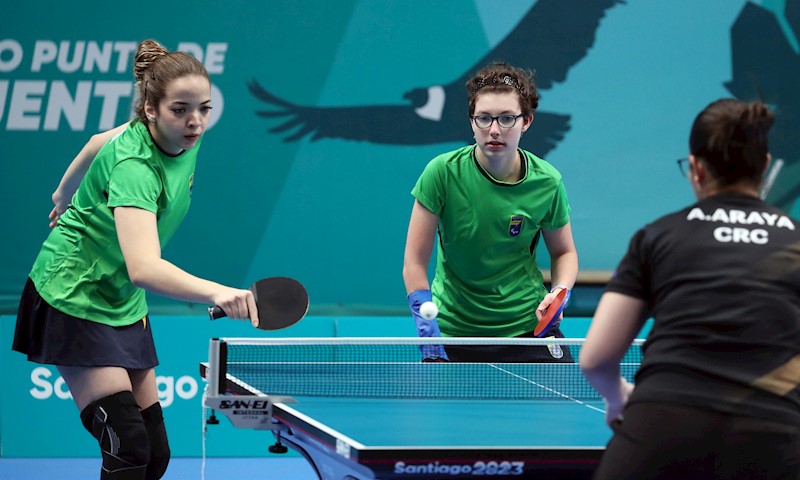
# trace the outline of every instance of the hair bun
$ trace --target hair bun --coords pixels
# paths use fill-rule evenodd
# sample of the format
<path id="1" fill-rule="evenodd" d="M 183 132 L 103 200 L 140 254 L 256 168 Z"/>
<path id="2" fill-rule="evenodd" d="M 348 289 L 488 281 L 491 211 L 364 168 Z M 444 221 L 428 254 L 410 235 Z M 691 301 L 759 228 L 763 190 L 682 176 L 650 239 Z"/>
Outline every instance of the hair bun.
<path id="1" fill-rule="evenodd" d="M 134 77 L 138 83 L 142 81 L 145 73 L 158 59 L 167 55 L 168 50 L 156 41 L 151 39 L 141 41 L 134 58 Z"/>

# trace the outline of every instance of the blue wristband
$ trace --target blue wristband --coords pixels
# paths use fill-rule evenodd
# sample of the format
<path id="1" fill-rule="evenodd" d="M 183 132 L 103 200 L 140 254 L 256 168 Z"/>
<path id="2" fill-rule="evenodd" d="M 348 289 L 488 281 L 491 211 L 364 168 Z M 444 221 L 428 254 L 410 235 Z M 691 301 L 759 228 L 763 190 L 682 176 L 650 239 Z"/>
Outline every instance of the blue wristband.
<path id="1" fill-rule="evenodd" d="M 408 301 L 411 312 L 415 322 L 419 337 L 442 337 L 436 319 L 426 320 L 420 315 L 420 307 L 423 303 L 432 301 L 432 295 L 430 290 L 418 290 L 411 292 L 408 296 Z"/>
<path id="2" fill-rule="evenodd" d="M 421 315 L 419 310 L 421 305 L 426 302 L 432 301 L 432 295 L 430 290 L 416 290 L 409 294 L 407 300 L 416 326 L 417 332 L 419 337 L 441 337 L 438 323 L 435 318 L 430 320 L 425 320 Z M 424 359 L 448 359 L 446 354 L 442 345 L 419 345 Z"/>

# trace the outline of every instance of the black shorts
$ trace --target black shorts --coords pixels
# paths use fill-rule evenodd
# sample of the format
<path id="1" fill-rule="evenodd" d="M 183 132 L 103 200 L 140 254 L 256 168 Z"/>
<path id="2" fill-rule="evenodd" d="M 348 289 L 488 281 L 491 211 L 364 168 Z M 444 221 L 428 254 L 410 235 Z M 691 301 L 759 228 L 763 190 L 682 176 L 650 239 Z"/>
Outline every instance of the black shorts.
<path id="1" fill-rule="evenodd" d="M 57 310 L 42 299 L 32 281 L 28 279 L 21 297 L 13 343 L 13 350 L 26 354 L 29 360 L 37 363 L 68 366 L 85 366 L 89 367 L 114 366 L 129 369 L 148 369 L 159 365 L 151 329 L 151 323 L 147 316 L 132 325 L 121 327 L 115 327 L 71 316 Z"/>
<path id="2" fill-rule="evenodd" d="M 686 479 L 759 480 L 797 479 L 800 472 L 800 425 L 759 418 L 733 415 L 695 407 L 651 402 L 637 402 L 623 409 L 623 420 L 613 423 L 614 434 L 594 475 L 594 480 Z"/>
<path id="3" fill-rule="evenodd" d="M 541 346 L 493 345 L 446 345 L 445 350 L 451 362 L 480 363 L 488 362 L 495 363 L 574 363 L 569 347 L 565 345 Z M 563 332 L 557 327 L 550 330 L 551 334 L 557 338 L 564 338 Z M 535 338 L 535 334 L 532 332 L 515 337 L 518 338 Z"/>

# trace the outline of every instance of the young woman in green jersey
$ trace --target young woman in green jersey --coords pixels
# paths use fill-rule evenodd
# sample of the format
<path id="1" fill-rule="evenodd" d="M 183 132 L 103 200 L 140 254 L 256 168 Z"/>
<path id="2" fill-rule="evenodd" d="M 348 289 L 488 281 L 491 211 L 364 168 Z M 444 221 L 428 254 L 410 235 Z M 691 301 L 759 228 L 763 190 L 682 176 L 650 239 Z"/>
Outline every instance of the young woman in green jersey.
<path id="1" fill-rule="evenodd" d="M 140 44 L 135 56 L 134 72 L 138 92 L 137 117 L 128 124 L 93 137 L 70 165 L 53 197 L 54 208 L 50 215 L 52 230 L 35 261 L 20 302 L 13 348 L 27 355 L 30 361 L 55 365 L 67 383 L 87 430 L 98 440 L 102 455 L 101 479 L 136 480 L 161 478 L 167 468 L 170 452 L 158 397 L 154 368 L 158 363 L 145 300 L 145 290 L 180 300 L 221 306 L 230 318 L 248 319 L 256 326 L 258 321 L 254 298 L 249 290 L 235 289 L 193 276 L 160 257 L 162 248 L 174 234 L 189 208 L 197 153 L 211 113 L 210 82 L 203 64 L 184 52 L 169 52 L 151 39 Z"/>
<path id="2" fill-rule="evenodd" d="M 456 337 L 508 337 L 531 336 L 538 321 L 558 290 L 573 288 L 578 270 L 578 258 L 571 231 L 566 191 L 559 172 L 545 161 L 519 148 L 520 137 L 532 126 L 538 95 L 530 72 L 504 63 L 493 63 L 482 69 L 467 82 L 469 119 L 475 138 L 474 144 L 437 156 L 427 165 L 412 191 L 415 200 L 408 229 L 403 274 L 410 307 L 421 337 L 449 336 Z M 458 361 L 573 361 L 567 349 L 549 348 L 510 349 L 498 348 L 470 349 L 432 345 L 421 348 L 424 358 Z M 552 288 L 548 293 L 536 259 L 536 249 L 542 236 L 551 259 Z M 432 299 L 438 307 L 438 318 L 428 322 L 419 316 L 419 305 Z M 437 230 L 439 235 L 436 272 L 431 286 L 427 272 Z M 552 336 L 563 337 L 557 326 L 551 332 Z"/>

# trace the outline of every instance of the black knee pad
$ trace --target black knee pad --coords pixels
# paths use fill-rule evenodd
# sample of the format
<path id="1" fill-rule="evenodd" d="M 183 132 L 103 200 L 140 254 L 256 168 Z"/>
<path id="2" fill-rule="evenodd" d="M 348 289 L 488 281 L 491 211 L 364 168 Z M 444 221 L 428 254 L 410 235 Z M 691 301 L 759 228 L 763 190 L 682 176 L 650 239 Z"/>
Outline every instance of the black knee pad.
<path id="1" fill-rule="evenodd" d="M 164 422 L 162 409 L 160 403 L 156 402 L 151 406 L 141 411 L 141 413 L 148 434 L 150 446 L 150 461 L 147 467 L 146 480 L 156 480 L 161 479 L 165 472 L 169 463 L 171 454 Z"/>
<path id="2" fill-rule="evenodd" d="M 101 479 L 110 480 L 143 480 L 150 457 L 150 448 L 147 430 L 138 406 L 132 393 L 128 391 L 107 396 L 88 405 L 80 414 L 84 426 L 98 441 L 102 454 L 102 466 Z"/>

